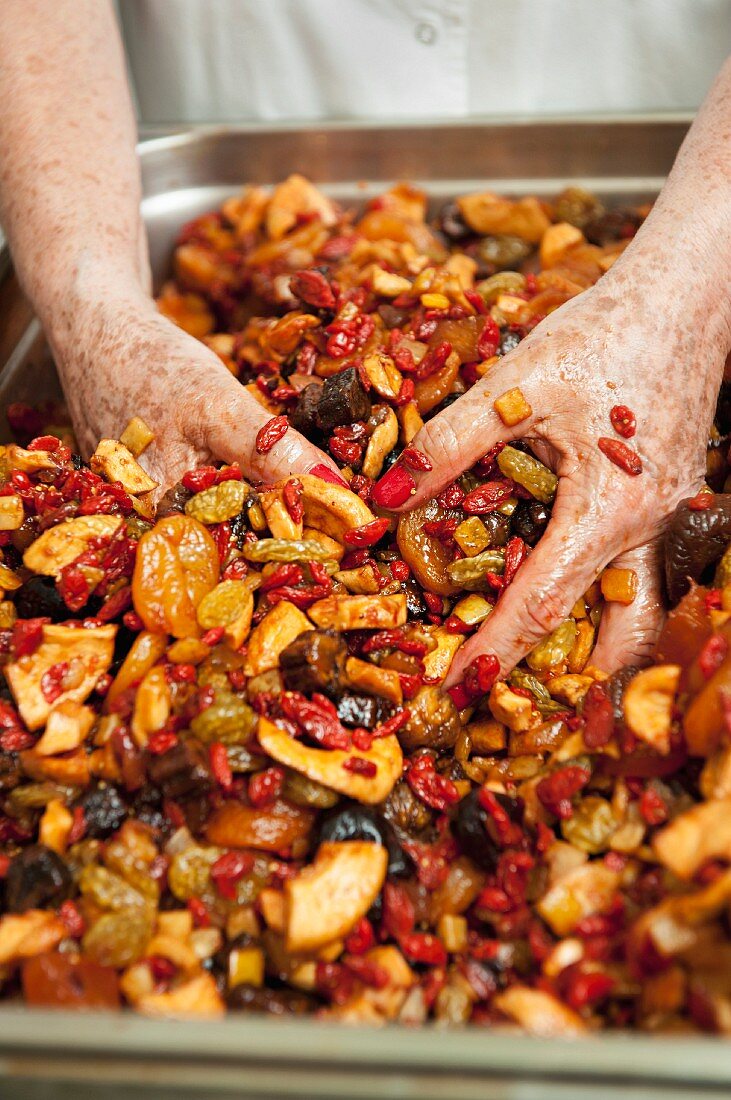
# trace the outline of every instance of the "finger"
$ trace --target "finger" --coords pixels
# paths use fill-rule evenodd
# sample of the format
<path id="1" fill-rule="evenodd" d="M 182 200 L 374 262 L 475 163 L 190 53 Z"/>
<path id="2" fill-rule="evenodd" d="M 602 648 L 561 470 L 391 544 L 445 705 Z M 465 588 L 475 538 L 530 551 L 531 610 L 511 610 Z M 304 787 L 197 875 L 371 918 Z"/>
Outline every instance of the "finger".
<path id="1" fill-rule="evenodd" d="M 207 444 L 215 455 L 228 462 L 238 461 L 246 475 L 256 481 L 274 482 L 291 475 L 310 472 L 314 467 L 323 466 L 340 478 L 338 467 L 330 458 L 291 427 L 266 453 L 260 454 L 256 448 L 257 433 L 272 419 L 272 413 L 265 409 L 232 378 L 230 386 L 226 386 L 216 398 L 224 398 L 221 408 L 206 418 L 204 429 Z"/>
<path id="2" fill-rule="evenodd" d="M 400 462 L 379 480 L 373 495 L 374 502 L 394 510 L 409 509 L 434 496 L 463 471 L 471 466 L 499 441 L 508 441 L 527 435 L 538 418 L 533 410 L 538 403 L 537 383 L 527 376 L 525 356 L 498 365 L 458 400 L 427 423 L 416 436 L 411 445 L 426 455 L 432 470 L 421 473 L 406 469 Z M 494 407 L 495 400 L 512 390 L 519 390 L 531 412 L 512 425 L 505 424 Z"/>
<path id="3" fill-rule="evenodd" d="M 575 602 L 586 590 L 600 571 L 619 552 L 615 534 L 608 540 L 601 540 L 598 534 L 603 518 L 606 530 L 606 516 L 601 517 L 599 501 L 579 492 L 565 479 L 558 493 L 552 518 L 544 536 L 497 603 L 496 607 L 478 632 L 460 648 L 444 684 L 451 686 L 462 679 L 468 665 L 480 654 L 493 654 L 499 659 L 501 675 L 506 675 L 529 650 L 567 618 Z"/>
<path id="4" fill-rule="evenodd" d="M 660 564 L 661 539 L 626 552 L 612 562 L 612 566 L 634 570 L 637 576 L 638 591 L 634 601 L 627 606 L 614 602 L 606 603 L 603 611 L 596 648 L 591 659 L 591 664 L 607 672 L 611 672 L 624 665 L 645 665 L 653 653 L 664 619 Z"/>

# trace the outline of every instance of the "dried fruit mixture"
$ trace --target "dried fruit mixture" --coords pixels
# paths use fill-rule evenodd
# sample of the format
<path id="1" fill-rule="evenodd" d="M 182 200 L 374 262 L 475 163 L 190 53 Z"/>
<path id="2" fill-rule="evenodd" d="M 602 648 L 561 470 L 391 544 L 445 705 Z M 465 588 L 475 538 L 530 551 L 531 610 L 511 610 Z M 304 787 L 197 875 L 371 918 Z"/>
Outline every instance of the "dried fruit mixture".
<path id="1" fill-rule="evenodd" d="M 270 485 L 249 485 L 236 465 L 190 470 L 153 512 L 151 480 L 138 460 L 154 437 L 139 418 L 82 463 L 67 430 L 37 410 L 14 405 L 7 411 L 18 442 L 0 450 L 0 837 L 0 973 L 4 995 L 37 1006 L 134 1009 L 146 1015 L 218 1017 L 228 1009 L 365 1022 L 515 1024 L 537 1034 L 576 1034 L 601 1028 L 731 1031 L 731 496 L 724 493 L 731 419 L 724 389 L 708 451 L 708 492 L 678 506 L 665 547 L 670 614 L 652 667 L 604 676 L 591 666 L 595 633 L 607 601 L 632 602 L 637 580 L 630 570 L 606 569 L 561 624 L 503 681 L 490 654 L 476 660 L 456 688 L 440 689 L 455 654 L 500 600 L 548 524 L 558 479 L 520 443 L 495 448 L 433 500 L 396 521 L 385 508 L 406 500 L 429 459 L 412 444 L 421 425 L 487 373 L 547 314 L 600 278 L 632 237 L 646 210 L 604 210 L 596 197 L 571 187 L 551 202 L 469 194 L 429 215 L 424 194 L 400 184 L 356 211 L 342 211 L 300 176 L 268 192 L 254 187 L 183 228 L 159 306 L 167 316 L 207 344 L 272 416 L 255 441 L 264 454 L 293 426 L 330 452 L 343 477 L 323 468 Z M 629 475 L 639 475 L 633 410 L 617 406 L 599 445 Z M 518 387 L 494 401 L 505 425 L 519 424 L 531 411 Z M 388 491 L 374 482 L 391 469 Z"/>

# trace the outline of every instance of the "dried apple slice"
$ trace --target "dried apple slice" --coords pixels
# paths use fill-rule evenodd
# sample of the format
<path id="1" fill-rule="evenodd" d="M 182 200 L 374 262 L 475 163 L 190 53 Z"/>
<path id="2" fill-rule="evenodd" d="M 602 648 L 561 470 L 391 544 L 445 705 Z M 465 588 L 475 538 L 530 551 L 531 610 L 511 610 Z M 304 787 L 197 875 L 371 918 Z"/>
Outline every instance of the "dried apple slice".
<path id="1" fill-rule="evenodd" d="M 303 632 L 313 629 L 305 614 L 288 601 L 282 601 L 269 611 L 250 634 L 244 670 L 246 675 L 252 677 L 277 667 L 280 653 Z"/>
<path id="2" fill-rule="evenodd" d="M 263 716 L 258 721 L 257 734 L 260 745 L 274 759 L 314 781 L 366 804 L 376 804 L 386 798 L 400 777 L 403 763 L 402 749 L 395 735 L 375 739 L 370 749 L 363 751 L 353 747 L 350 751 L 321 749 L 306 746 Z M 377 768 L 374 775 L 359 775 L 344 767 L 345 763 L 354 758 L 368 762 Z"/>
<path id="3" fill-rule="evenodd" d="M 46 724 L 53 706 L 66 700 L 84 702 L 101 676 L 108 671 L 111 664 L 117 627 L 111 624 L 91 629 L 78 629 L 49 623 L 43 629 L 43 640 L 35 652 L 7 665 L 5 675 L 22 718 L 29 730 L 35 730 Z"/>
<path id="4" fill-rule="evenodd" d="M 363 629 L 394 629 L 405 624 L 407 620 L 407 607 L 405 593 L 394 595 L 340 595 L 328 596 L 312 605 L 309 611 L 309 616 L 318 627 L 345 631 Z"/>
<path id="5" fill-rule="evenodd" d="M 206 827 L 206 836 L 210 843 L 227 848 L 253 848 L 258 850 L 275 852 L 290 848 L 296 842 L 306 838 L 314 821 L 314 815 L 312 811 L 283 800 L 276 800 L 271 806 L 255 808 L 233 801 L 228 801 L 212 812 Z"/>
<path id="6" fill-rule="evenodd" d="M 344 842 L 327 842 L 320 845 L 314 863 L 285 884 L 286 912 L 286 948 L 295 953 L 313 951 L 346 935 L 360 918 L 365 915 L 378 896 L 385 880 L 388 858 L 387 850 L 379 844 L 367 841 L 348 841 Z"/>
<path id="7" fill-rule="evenodd" d="M 345 532 L 373 521 L 376 517 L 362 500 L 348 488 L 325 481 L 313 475 L 301 475 L 300 480 L 303 486 L 302 502 L 304 509 L 304 526 L 314 527 L 342 543 Z"/>
<path id="8" fill-rule="evenodd" d="M 128 493 L 137 494 L 148 492 L 156 488 L 158 484 L 137 461 L 133 454 L 123 443 L 112 439 L 101 439 L 90 461 L 92 471 L 112 482 L 119 482 Z"/>
<path id="9" fill-rule="evenodd" d="M 111 538 L 119 529 L 123 521 L 120 516 L 97 514 L 75 517 L 46 530 L 27 548 L 23 556 L 23 561 L 26 567 L 36 573 L 56 577 L 60 575 L 62 569 L 71 563 L 85 551 L 92 540 L 107 537 Z"/>
<path id="10" fill-rule="evenodd" d="M 493 1003 L 502 1013 L 517 1023 L 529 1034 L 546 1037 L 579 1035 L 586 1032 L 586 1025 L 579 1015 L 552 995 L 544 991 L 518 985 L 514 985 L 495 997 Z"/>

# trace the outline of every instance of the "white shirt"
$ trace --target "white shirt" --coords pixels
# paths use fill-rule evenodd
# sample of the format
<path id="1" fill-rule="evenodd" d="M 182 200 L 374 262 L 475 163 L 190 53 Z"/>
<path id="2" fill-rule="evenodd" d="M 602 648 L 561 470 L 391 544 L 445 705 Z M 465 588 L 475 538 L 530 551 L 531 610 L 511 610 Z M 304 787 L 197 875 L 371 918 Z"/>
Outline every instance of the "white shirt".
<path id="1" fill-rule="evenodd" d="M 332 119 L 462 118 L 477 115 L 553 114 L 696 109 L 731 47 L 731 0 L 117 0 L 141 122 L 151 124 Z"/>

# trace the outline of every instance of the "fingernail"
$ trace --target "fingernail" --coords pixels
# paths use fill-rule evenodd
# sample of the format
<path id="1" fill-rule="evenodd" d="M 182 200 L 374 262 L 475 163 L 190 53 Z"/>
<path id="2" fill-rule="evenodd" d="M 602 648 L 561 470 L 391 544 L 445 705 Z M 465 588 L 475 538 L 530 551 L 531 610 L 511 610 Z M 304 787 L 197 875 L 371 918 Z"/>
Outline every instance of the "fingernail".
<path id="1" fill-rule="evenodd" d="M 403 505 L 416 490 L 416 482 L 408 469 L 401 465 L 396 464 L 377 482 L 372 491 L 371 500 L 380 507 L 389 508 L 395 508 Z"/>
<path id="2" fill-rule="evenodd" d="M 310 469 L 309 473 L 329 483 L 343 487 L 349 488 L 347 481 L 329 467 L 324 464 L 317 464 Z"/>

